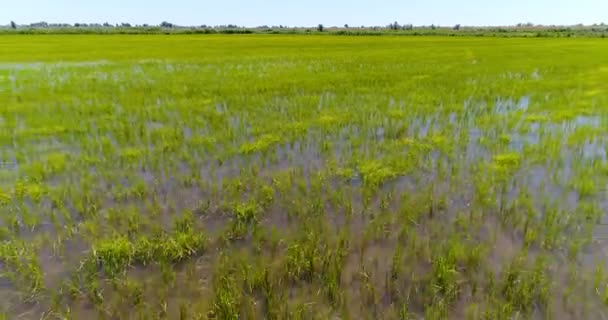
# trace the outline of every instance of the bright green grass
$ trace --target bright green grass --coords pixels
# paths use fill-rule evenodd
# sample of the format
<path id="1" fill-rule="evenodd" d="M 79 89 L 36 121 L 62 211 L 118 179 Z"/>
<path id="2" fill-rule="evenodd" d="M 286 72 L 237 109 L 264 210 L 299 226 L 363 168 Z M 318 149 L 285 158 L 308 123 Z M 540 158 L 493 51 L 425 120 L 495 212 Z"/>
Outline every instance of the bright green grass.
<path id="1" fill-rule="evenodd" d="M 12 318 L 273 319 L 424 319 L 601 318 L 608 312 L 608 277 L 605 263 L 608 166 L 606 150 L 608 127 L 608 42 L 598 39 L 532 39 L 288 36 L 255 35 L 165 36 L 8 36 L 0 38 L 0 317 Z"/>

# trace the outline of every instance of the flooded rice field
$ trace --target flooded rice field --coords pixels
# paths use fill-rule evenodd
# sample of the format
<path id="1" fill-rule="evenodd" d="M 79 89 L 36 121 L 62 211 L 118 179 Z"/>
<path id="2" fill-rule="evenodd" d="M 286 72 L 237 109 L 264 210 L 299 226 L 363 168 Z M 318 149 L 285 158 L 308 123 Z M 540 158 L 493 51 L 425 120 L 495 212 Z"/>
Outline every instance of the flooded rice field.
<path id="1" fill-rule="evenodd" d="M 234 36 L 143 36 L 87 37 L 48 36 L 48 55 L 42 56 L 21 38 L 0 39 L 7 52 L 0 54 L 0 319 L 603 319 L 608 317 L 608 195 L 607 191 L 608 71 L 607 43 L 598 39 L 458 39 L 291 36 Z M 550 59 L 566 49 L 570 54 L 562 59 Z"/>

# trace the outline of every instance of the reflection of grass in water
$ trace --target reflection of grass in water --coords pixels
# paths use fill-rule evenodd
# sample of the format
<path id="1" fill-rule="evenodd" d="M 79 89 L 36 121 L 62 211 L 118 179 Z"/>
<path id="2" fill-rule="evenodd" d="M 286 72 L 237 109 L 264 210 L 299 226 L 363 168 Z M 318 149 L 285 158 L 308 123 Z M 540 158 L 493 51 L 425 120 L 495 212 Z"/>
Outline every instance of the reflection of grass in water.
<path id="1" fill-rule="evenodd" d="M 593 39 L 519 39 L 251 36 L 183 36 L 177 37 L 46 37 L 45 54 L 33 49 L 40 45 L 20 38 L 0 39 L 10 49 L 0 52 L 0 61 L 56 61 L 108 60 L 112 63 L 5 69 L 14 81 L 0 93 L 0 146 L 10 150 L 0 158 L 14 162 L 15 172 L 4 175 L 0 195 L 0 274 L 10 300 L 6 316 L 53 314 L 59 317 L 268 319 L 353 318 L 479 318 L 539 317 L 594 318 L 604 311 L 606 276 L 601 263 L 588 263 L 602 258 L 602 243 L 592 240 L 595 224 L 602 220 L 606 179 L 604 95 L 597 90 L 607 74 L 596 67 L 606 45 Z M 571 53 L 556 61 L 555 54 L 566 50 Z"/>

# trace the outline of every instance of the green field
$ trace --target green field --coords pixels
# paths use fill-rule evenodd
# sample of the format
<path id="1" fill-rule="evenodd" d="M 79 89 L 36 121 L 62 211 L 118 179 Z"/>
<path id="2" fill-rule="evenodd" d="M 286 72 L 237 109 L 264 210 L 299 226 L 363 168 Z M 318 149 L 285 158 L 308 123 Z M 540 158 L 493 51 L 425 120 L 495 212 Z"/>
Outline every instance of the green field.
<path id="1" fill-rule="evenodd" d="M 608 317 L 608 218 L 608 194 L 605 187 L 608 182 L 608 41 L 601 39 L 527 39 L 457 37 L 349 37 L 310 35 L 0 35 L 0 319 L 602 319 Z"/>

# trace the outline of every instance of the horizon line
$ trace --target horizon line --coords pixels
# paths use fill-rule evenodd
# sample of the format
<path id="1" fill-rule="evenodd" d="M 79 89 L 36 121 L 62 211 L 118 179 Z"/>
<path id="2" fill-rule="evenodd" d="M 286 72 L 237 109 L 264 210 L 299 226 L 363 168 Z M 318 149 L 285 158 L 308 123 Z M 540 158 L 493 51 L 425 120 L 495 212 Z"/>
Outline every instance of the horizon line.
<path id="1" fill-rule="evenodd" d="M 150 27 L 163 27 L 163 24 L 169 24 L 171 28 L 248 28 L 252 29 L 261 28 L 281 28 L 288 29 L 313 28 L 319 25 L 323 25 L 327 28 L 384 28 L 396 23 L 400 26 L 410 26 L 414 28 L 435 27 L 441 28 L 444 27 L 452 27 L 456 25 L 465 28 L 481 28 L 504 27 L 583 27 L 608 26 L 605 22 L 589 24 L 580 23 L 576 24 L 538 24 L 531 22 L 498 25 L 486 25 L 448 24 L 414 24 L 410 23 L 400 24 L 396 21 L 382 25 L 358 25 L 344 24 L 344 26 L 319 24 L 308 26 L 304 26 L 275 25 L 265 24 L 254 26 L 231 24 L 232 23 L 208 25 L 206 24 L 182 25 L 168 21 L 163 21 L 157 24 L 150 24 L 148 23 L 138 24 L 127 22 L 110 23 L 108 22 L 76 22 L 72 23 L 66 22 L 58 22 L 36 21 L 38 22 L 22 23 L 15 22 L 17 27 L 44 27 L 44 23 L 48 27 L 74 27 L 78 28 L 91 27 L 99 27 L 112 28 L 121 27 L 125 28 Z M 11 27 L 13 20 L 6 24 L 0 25 L 2 27 Z"/>

